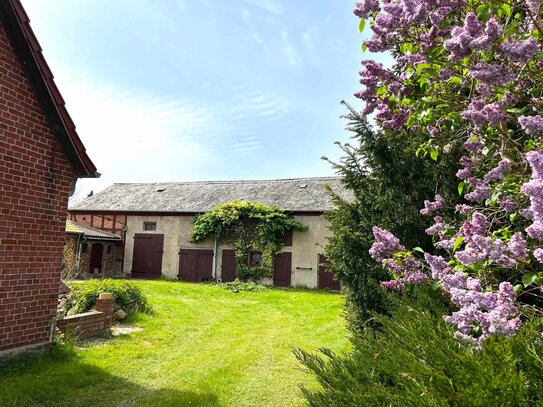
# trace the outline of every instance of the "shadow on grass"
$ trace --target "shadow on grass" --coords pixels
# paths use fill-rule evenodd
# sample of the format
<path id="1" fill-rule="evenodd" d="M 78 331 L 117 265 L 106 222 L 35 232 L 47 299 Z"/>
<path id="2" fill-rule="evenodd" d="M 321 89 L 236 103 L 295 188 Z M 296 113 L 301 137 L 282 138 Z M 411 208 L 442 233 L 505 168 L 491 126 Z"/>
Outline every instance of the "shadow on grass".
<path id="1" fill-rule="evenodd" d="M 45 407 L 72 406 L 114 406 L 125 407 L 148 406 L 220 406 L 217 396 L 212 393 L 188 391 L 164 388 L 146 388 L 122 377 L 110 373 L 96 366 L 80 362 L 76 353 L 53 348 L 51 352 L 44 352 L 18 358 L 0 368 L 0 406 L 41 406 Z"/>

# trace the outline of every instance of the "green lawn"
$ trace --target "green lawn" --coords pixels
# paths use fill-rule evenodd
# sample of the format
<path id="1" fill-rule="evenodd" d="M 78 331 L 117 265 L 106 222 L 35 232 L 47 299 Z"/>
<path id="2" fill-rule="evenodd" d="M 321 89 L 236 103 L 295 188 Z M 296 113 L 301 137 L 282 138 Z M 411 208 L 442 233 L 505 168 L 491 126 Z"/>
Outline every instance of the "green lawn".
<path id="1" fill-rule="evenodd" d="M 92 344 L 67 361 L 50 356 L 30 357 L 23 365 L 0 370 L 0 406 L 7 406 L 218 406 L 289 406 L 304 405 L 299 390 L 301 383 L 309 387 L 318 386 L 296 360 L 291 350 L 298 347 L 308 350 L 327 347 L 337 350 L 348 350 L 347 334 L 341 314 L 342 296 L 319 291 L 274 289 L 269 291 L 232 293 L 212 285 L 152 281 L 137 282 L 147 295 L 156 312 L 152 315 L 135 315 L 130 322 L 144 329 L 101 344 Z"/>

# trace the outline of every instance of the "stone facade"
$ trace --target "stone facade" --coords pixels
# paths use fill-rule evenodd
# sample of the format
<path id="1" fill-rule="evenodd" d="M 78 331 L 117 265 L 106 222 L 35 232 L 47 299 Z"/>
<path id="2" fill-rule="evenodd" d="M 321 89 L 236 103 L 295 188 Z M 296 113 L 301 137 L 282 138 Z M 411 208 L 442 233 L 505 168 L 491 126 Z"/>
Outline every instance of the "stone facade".
<path id="1" fill-rule="evenodd" d="M 176 279 L 179 271 L 179 250 L 192 248 L 214 250 L 214 239 L 209 239 L 197 244 L 190 242 L 194 216 L 180 214 L 176 216 L 141 216 L 131 215 L 127 217 L 125 254 L 124 261 L 124 270 L 128 272 L 132 269 L 134 242 L 134 234 L 164 234 L 164 241 L 162 263 L 162 274 L 168 279 Z M 318 255 L 323 253 L 329 233 L 328 227 L 329 223 L 319 214 L 294 215 L 296 220 L 307 226 L 308 230 L 300 232 L 296 230 L 293 234 L 292 245 L 283 247 L 282 252 L 292 252 L 292 278 L 291 285 L 313 288 L 317 287 Z M 222 249 L 232 249 L 232 247 L 224 245 L 218 245 L 216 260 L 216 278 L 221 280 L 222 258 Z M 144 230 L 144 223 L 156 223 L 156 230 L 150 231 Z M 271 279 L 264 281 L 271 284 Z"/>
<path id="2" fill-rule="evenodd" d="M 62 268 L 64 278 L 85 277 L 117 277 L 121 275 L 122 271 L 122 243 L 109 241 L 84 240 L 80 240 L 77 235 L 71 234 L 66 234 L 64 246 L 64 256 Z M 94 245 L 102 245 L 102 252 L 101 271 L 98 275 L 90 268 L 92 249 Z"/>

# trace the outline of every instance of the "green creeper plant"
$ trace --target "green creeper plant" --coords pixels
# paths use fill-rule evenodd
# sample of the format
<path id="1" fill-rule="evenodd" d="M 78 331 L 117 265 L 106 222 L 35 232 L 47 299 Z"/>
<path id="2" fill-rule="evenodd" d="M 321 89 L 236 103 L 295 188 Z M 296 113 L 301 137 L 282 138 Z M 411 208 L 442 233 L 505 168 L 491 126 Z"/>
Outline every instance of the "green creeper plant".
<path id="1" fill-rule="evenodd" d="M 273 261 L 275 255 L 281 250 L 285 234 L 294 230 L 304 231 L 307 227 L 295 220 L 291 213 L 274 205 L 268 206 L 260 203 L 244 202 L 236 200 L 229 203 L 219 205 L 210 211 L 195 216 L 191 240 L 195 243 L 200 242 L 209 237 L 213 237 L 222 243 L 234 246 L 238 277 L 245 279 L 253 278 L 257 279 L 272 275 Z M 253 249 L 262 250 L 263 258 L 261 267 L 249 267 L 248 262 L 249 251 Z"/>

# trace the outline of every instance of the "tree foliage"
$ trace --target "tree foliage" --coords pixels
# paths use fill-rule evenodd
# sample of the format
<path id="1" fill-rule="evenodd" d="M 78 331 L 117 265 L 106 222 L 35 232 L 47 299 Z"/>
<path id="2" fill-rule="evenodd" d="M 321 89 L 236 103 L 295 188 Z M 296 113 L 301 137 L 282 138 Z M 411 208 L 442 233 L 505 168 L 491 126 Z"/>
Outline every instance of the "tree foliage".
<path id="1" fill-rule="evenodd" d="M 354 342 L 353 351 L 345 355 L 340 355 L 326 349 L 316 356 L 300 350 L 295 352 L 297 357 L 317 379 L 321 386 L 320 390 L 303 389 L 309 405 L 313 407 L 356 406 L 516 406 L 539 405 L 543 402 L 543 344 L 540 333 L 543 327 L 538 319 L 530 320 L 520 334 L 512 338 L 490 338 L 481 351 L 459 345 L 450 327 L 440 318 L 447 313 L 440 301 L 423 296 L 416 300 L 389 296 L 392 311 L 390 316 L 375 316 L 381 326 L 381 331 L 366 332 Z"/>
<path id="2" fill-rule="evenodd" d="M 330 269 L 340 281 L 347 295 L 349 312 L 347 313 L 351 329 L 357 333 L 363 327 L 372 326 L 371 317 L 373 312 L 387 313 L 387 306 L 383 291 L 379 286 L 380 282 L 389 279 L 388 273 L 370 257 L 369 251 L 375 239 L 370 228 L 375 225 L 389 229 L 412 247 L 431 248 L 432 240 L 424 231 L 429 225 L 428 220 L 421 217 L 419 211 L 425 199 L 439 190 L 451 201 L 459 201 L 454 174 L 459 167 L 453 163 L 440 161 L 436 163 L 429 159 L 415 154 L 423 139 L 420 135 L 415 133 L 408 139 L 396 132 L 374 130 L 363 117 L 347 104 L 348 114 L 344 117 L 348 121 L 347 128 L 353 134 L 351 143 L 340 145 L 345 155 L 338 163 L 332 163 L 346 188 L 353 192 L 354 200 L 347 200 L 333 194 L 335 209 L 324 215 L 331 223 L 332 235 L 325 250 Z"/>

